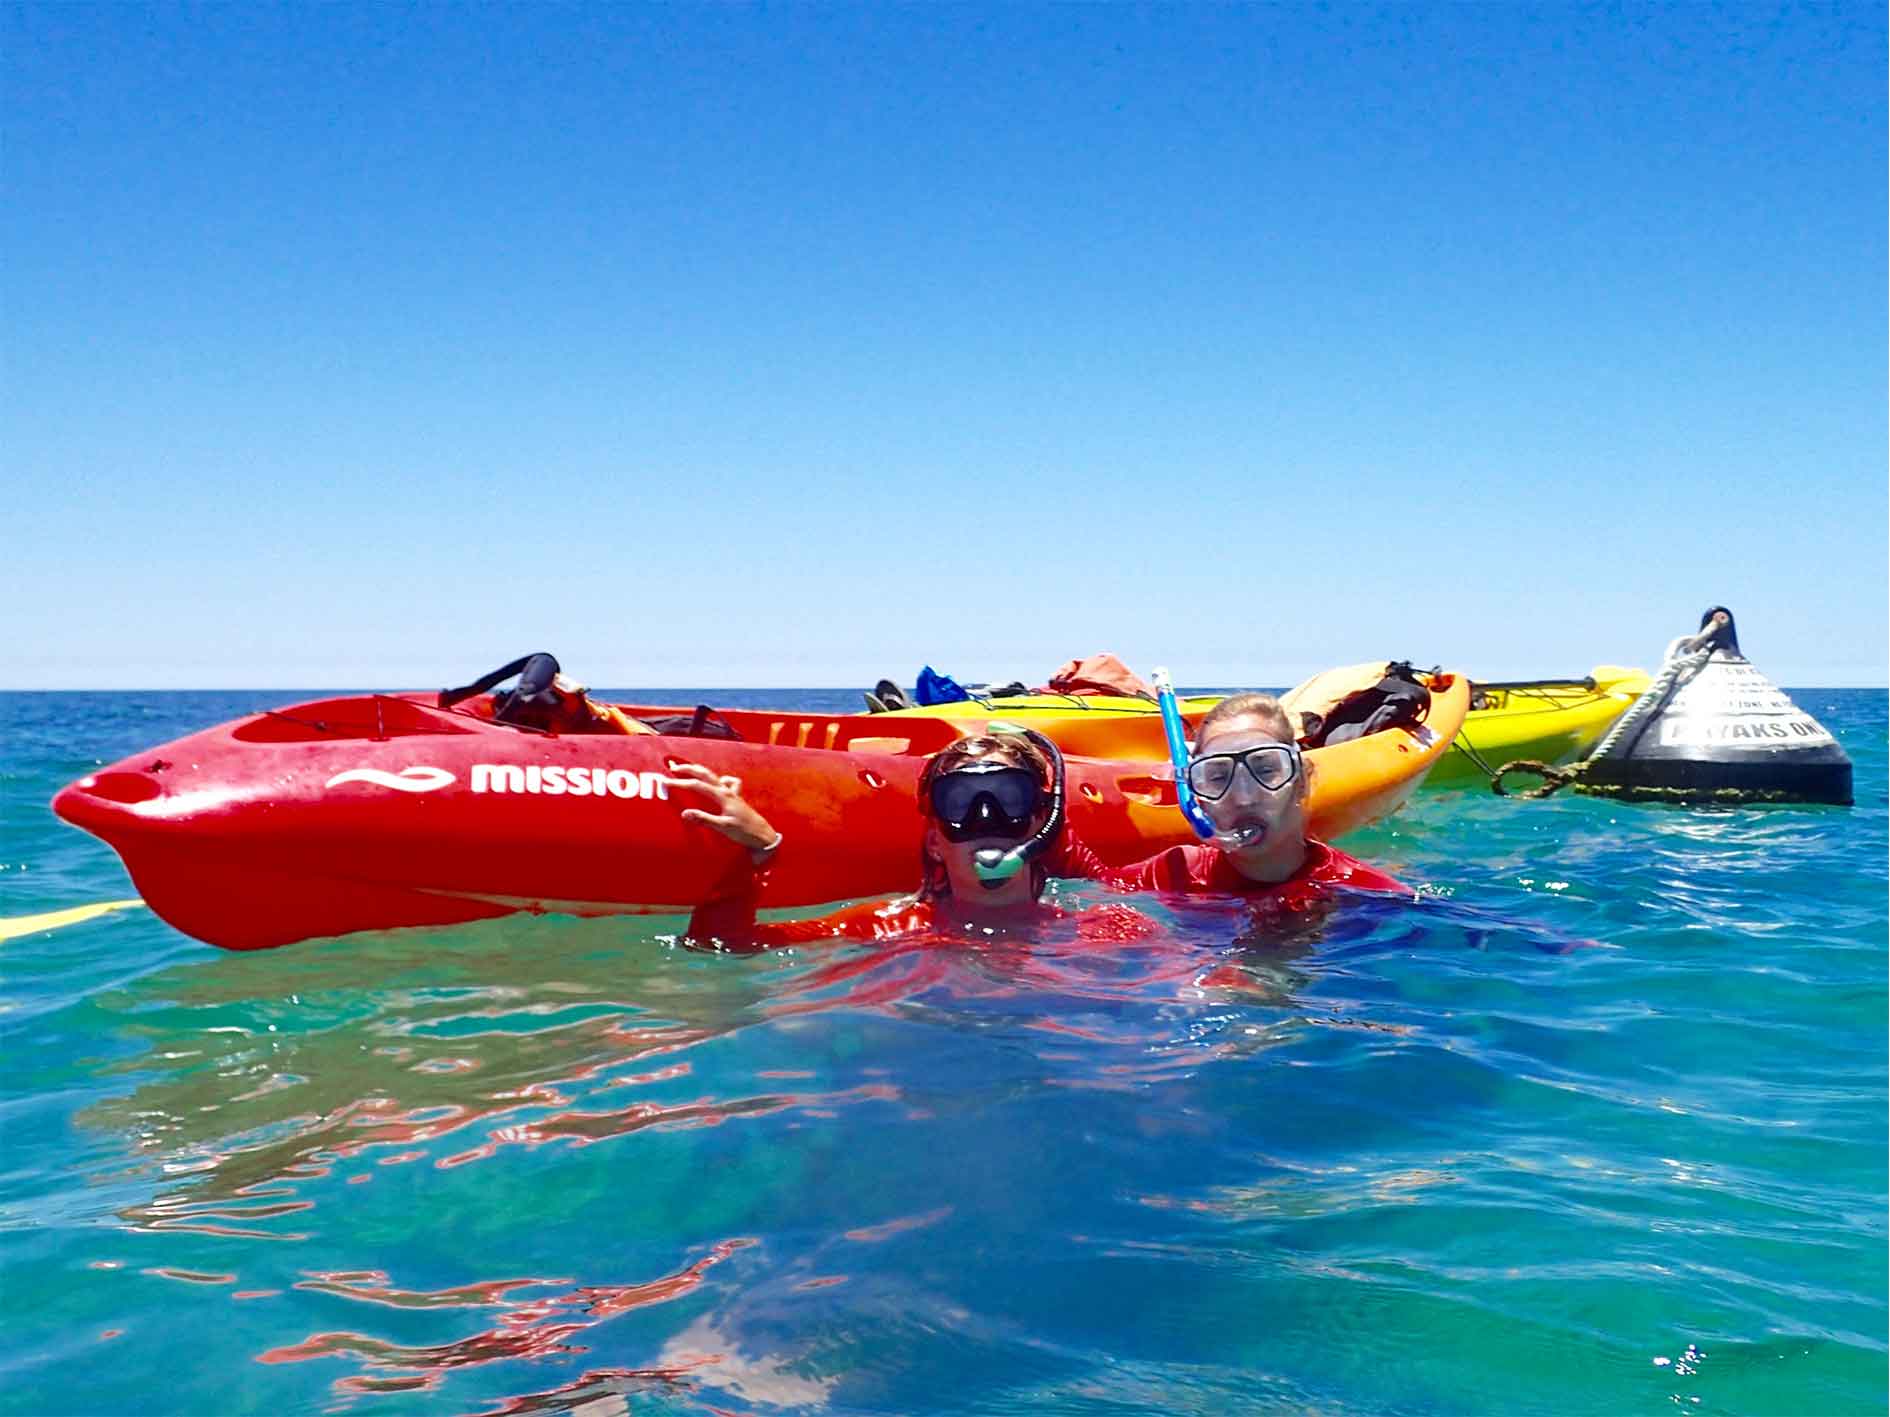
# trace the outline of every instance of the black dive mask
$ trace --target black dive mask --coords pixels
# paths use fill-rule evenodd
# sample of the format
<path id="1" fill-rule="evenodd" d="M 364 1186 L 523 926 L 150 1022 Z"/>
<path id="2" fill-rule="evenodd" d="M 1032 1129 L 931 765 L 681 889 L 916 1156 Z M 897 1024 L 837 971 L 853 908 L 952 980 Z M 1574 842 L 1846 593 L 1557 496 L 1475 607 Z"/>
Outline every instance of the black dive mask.
<path id="1" fill-rule="evenodd" d="M 1045 790 L 1031 771 L 1007 764 L 971 764 L 944 775 L 933 783 L 930 806 L 944 836 L 956 843 L 984 836 L 1019 842 L 1008 849 L 988 847 L 976 851 L 975 867 L 982 886 L 994 891 L 1049 851 L 1064 829 L 1066 784 L 1063 756 L 1054 742 L 1034 730 L 994 724 L 989 731 L 1014 733 L 1033 743 L 1051 767 L 1046 820 L 1032 833 L 1029 820 L 1046 804 Z"/>
<path id="2" fill-rule="evenodd" d="M 939 776 L 931 786 L 932 813 L 946 838 L 957 843 L 979 838 L 1021 840 L 1031 833 L 1031 819 L 1043 803 L 1043 791 L 1032 771 L 1010 765 L 973 763 Z"/>

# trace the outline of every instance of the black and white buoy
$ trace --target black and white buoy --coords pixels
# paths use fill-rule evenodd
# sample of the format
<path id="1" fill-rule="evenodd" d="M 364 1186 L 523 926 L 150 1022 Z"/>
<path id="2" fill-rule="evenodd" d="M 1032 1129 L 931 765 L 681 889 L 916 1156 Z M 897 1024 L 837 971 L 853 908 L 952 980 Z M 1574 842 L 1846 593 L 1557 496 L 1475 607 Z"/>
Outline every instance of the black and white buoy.
<path id="1" fill-rule="evenodd" d="M 1627 710 L 1572 778 L 1577 792 L 1619 797 L 1689 801 L 1759 801 L 1852 804 L 1852 763 L 1840 745 L 1816 719 L 1802 710 L 1742 655 L 1731 611 L 1715 606 L 1702 616 L 1700 633 L 1671 643 L 1662 669 L 1646 693 Z"/>

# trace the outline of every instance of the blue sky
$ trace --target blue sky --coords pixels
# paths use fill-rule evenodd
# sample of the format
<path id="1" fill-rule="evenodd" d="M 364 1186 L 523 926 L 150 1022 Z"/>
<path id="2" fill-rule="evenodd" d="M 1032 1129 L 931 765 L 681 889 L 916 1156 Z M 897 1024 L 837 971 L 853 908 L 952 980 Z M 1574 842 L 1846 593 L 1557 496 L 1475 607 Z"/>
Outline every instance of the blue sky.
<path id="1" fill-rule="evenodd" d="M 931 663 L 965 678 L 1040 680 L 1068 656 L 1105 649 L 1189 683 L 1283 683 L 1330 664 L 1397 655 L 1499 678 L 1650 661 L 1712 601 L 1734 606 L 1751 657 L 1782 683 L 1886 682 L 1886 33 L 1882 6 L 979 7 L 14 5 L 0 9 L 0 224 L 3 687 L 437 686 L 540 647 L 598 685 L 854 685 Z"/>

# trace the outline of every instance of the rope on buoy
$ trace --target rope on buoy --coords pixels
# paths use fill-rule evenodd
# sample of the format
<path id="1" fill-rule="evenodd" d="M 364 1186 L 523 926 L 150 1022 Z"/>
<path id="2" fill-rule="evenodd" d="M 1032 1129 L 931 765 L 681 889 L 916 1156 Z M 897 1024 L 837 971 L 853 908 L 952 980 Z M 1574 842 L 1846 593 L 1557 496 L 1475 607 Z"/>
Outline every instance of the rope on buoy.
<path id="1" fill-rule="evenodd" d="M 1491 789 L 1498 796 L 1517 796 L 1524 799 L 1541 799 L 1549 797 L 1578 777 L 1584 764 L 1578 763 L 1566 768 L 1559 768 L 1537 760 L 1514 760 L 1504 764 L 1491 774 Z M 1543 786 L 1512 793 L 1504 786 L 1503 778 L 1512 772 L 1525 772 L 1535 774 L 1543 779 Z"/>
<path id="2" fill-rule="evenodd" d="M 1630 753 L 1654 718 L 1665 708 L 1683 684 L 1691 681 L 1713 656 L 1712 647 L 1689 652 L 1682 648 L 1687 641 L 1681 640 L 1671 645 L 1662 669 L 1646 691 L 1632 704 L 1588 755 L 1590 759 L 1604 757 L 1630 730 L 1635 732 L 1634 741 L 1627 746 Z"/>
<path id="3" fill-rule="evenodd" d="M 1635 736 L 1628 746 L 1628 752 L 1677 692 L 1703 668 L 1713 653 L 1711 646 L 1690 652 L 1685 649 L 1686 640 L 1671 644 L 1661 671 L 1645 692 L 1624 712 L 1583 760 L 1561 769 L 1535 760 L 1516 760 L 1504 764 L 1492 774 L 1491 789 L 1498 796 L 1512 795 L 1503 785 L 1503 777 L 1513 771 L 1533 773 L 1543 778 L 1543 786 L 1512 794 L 1525 799 L 1544 799 L 1576 781 L 1590 763 L 1602 758 L 1631 731 Z M 1582 791 L 1604 791 L 1583 787 Z"/>

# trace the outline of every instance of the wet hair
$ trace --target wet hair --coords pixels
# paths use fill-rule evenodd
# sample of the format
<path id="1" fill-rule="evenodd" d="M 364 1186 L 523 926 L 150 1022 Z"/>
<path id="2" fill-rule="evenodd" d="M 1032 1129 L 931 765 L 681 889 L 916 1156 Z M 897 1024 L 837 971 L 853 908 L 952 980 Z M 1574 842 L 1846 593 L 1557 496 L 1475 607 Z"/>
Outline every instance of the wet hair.
<path id="1" fill-rule="evenodd" d="M 1295 742 L 1296 737 L 1291 720 L 1277 698 L 1264 693 L 1243 693 L 1230 696 L 1216 705 L 1203 717 L 1195 735 L 1196 744 L 1206 738 L 1212 729 L 1231 720 L 1249 717 L 1259 719 L 1281 742 Z"/>
<path id="2" fill-rule="evenodd" d="M 1215 705 L 1203 718 L 1193 737 L 1196 750 L 1214 729 L 1236 720 L 1252 718 L 1260 721 L 1266 731 L 1283 743 L 1298 743 L 1291 717 L 1274 695 L 1250 692 L 1232 695 Z M 1309 792 L 1316 769 L 1310 758 L 1303 756 L 1298 796 L 1303 801 Z"/>
<path id="3" fill-rule="evenodd" d="M 918 784 L 918 808 L 929 824 L 933 817 L 932 787 L 939 777 L 973 763 L 993 763 L 1022 768 L 1032 773 L 1047 794 L 1054 783 L 1054 769 L 1042 751 L 1020 734 L 988 734 L 959 740 L 931 757 Z M 942 860 L 933 852 L 929 843 L 922 845 L 922 874 L 921 899 L 936 899 L 950 894 L 949 878 Z M 1048 875 L 1038 860 L 1030 863 L 1034 893 L 1040 893 Z"/>
<path id="4" fill-rule="evenodd" d="M 939 777 L 973 763 L 991 762 L 1023 768 L 1031 772 L 1046 790 L 1052 785 L 1053 770 L 1043 753 L 1022 735 L 1005 734 L 976 736 L 958 740 L 932 757 L 922 775 L 919 786 L 919 809 L 926 817 L 931 815 L 931 787 Z"/>

